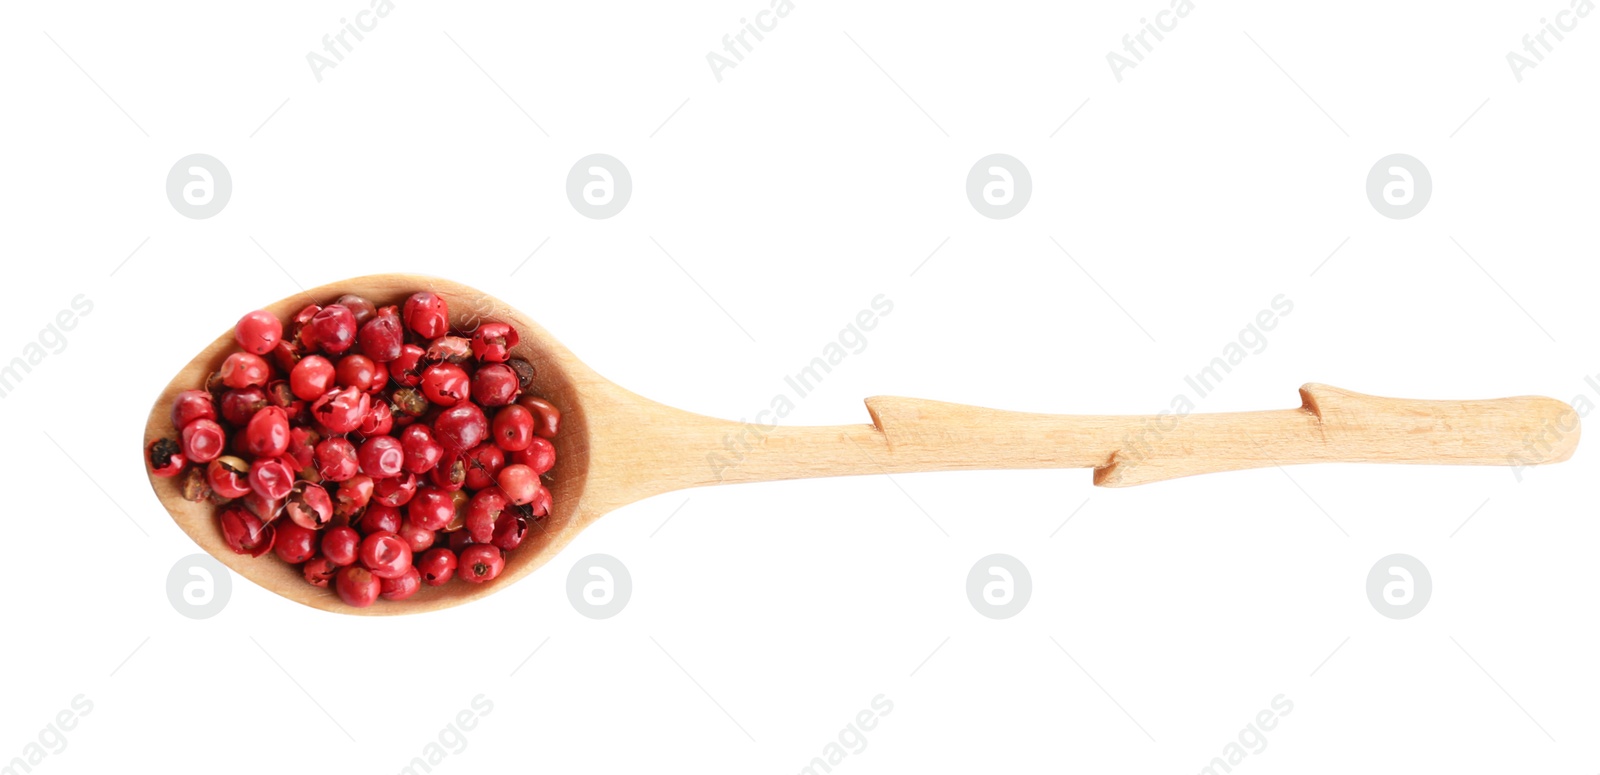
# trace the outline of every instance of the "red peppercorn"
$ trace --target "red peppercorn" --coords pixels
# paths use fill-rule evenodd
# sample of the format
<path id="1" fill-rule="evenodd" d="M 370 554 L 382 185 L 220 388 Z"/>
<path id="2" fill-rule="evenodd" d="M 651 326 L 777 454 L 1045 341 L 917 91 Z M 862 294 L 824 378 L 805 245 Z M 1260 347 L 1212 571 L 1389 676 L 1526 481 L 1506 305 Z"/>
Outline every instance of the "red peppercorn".
<path id="1" fill-rule="evenodd" d="M 268 382 L 264 389 L 265 395 L 269 405 L 286 409 L 295 404 L 297 400 L 288 381 L 283 379 L 276 379 Z"/>
<path id="2" fill-rule="evenodd" d="M 206 470 L 204 466 L 190 467 L 178 478 L 178 484 L 181 497 L 188 501 L 197 503 L 209 501 L 213 493 L 207 480 Z"/>
<path id="3" fill-rule="evenodd" d="M 321 306 L 313 304 L 300 309 L 286 324 L 284 338 L 288 340 L 293 340 L 307 346 L 305 329 L 315 315 L 321 310 Z"/>
<path id="4" fill-rule="evenodd" d="M 260 387 L 248 387 L 224 392 L 219 403 L 222 419 L 234 426 L 244 427 L 257 411 L 270 405 L 264 389 Z"/>
<path id="5" fill-rule="evenodd" d="M 445 362 L 432 365 L 423 372 L 420 386 L 425 396 L 433 403 L 448 407 L 456 405 L 467 398 L 470 392 L 471 381 L 466 371 L 459 366 L 452 363 Z"/>
<path id="6" fill-rule="evenodd" d="M 358 331 L 358 347 L 363 354 L 377 363 L 384 363 L 395 360 L 400 356 L 404 338 L 404 333 L 397 307 L 387 306 L 377 310 L 371 319 L 364 322 Z"/>
<path id="7" fill-rule="evenodd" d="M 519 335 L 513 327 L 503 323 L 491 322 L 483 325 L 472 336 L 472 352 L 477 359 L 486 363 L 503 363 L 510 357 L 510 350 L 519 343 Z"/>
<path id="8" fill-rule="evenodd" d="M 332 517 L 333 511 L 332 499 L 324 488 L 312 482 L 302 480 L 295 483 L 286 499 L 285 510 L 291 521 L 302 527 L 313 530 L 319 530 L 328 524 Z"/>
<path id="9" fill-rule="evenodd" d="M 474 543 L 472 540 L 468 531 L 464 529 L 460 529 L 446 533 L 446 544 L 450 550 L 458 555 L 464 549 Z"/>
<path id="10" fill-rule="evenodd" d="M 399 530 L 395 531 L 398 536 L 408 544 L 414 556 L 419 556 L 433 545 L 436 539 L 436 531 L 427 529 L 417 525 L 409 519 L 404 519 L 401 524 Z"/>
<path id="11" fill-rule="evenodd" d="M 556 451 L 554 446 L 549 440 L 539 436 L 534 436 L 526 449 L 512 453 L 511 462 L 526 465 L 533 469 L 536 474 L 544 474 L 552 469 L 556 461 Z"/>
<path id="12" fill-rule="evenodd" d="M 315 447 L 321 439 L 321 435 L 313 429 L 301 427 L 291 427 L 289 434 L 289 443 L 284 455 L 293 461 L 297 469 L 297 475 L 301 478 L 319 482 L 321 477 L 317 470 L 315 455 Z"/>
<path id="13" fill-rule="evenodd" d="M 309 559 L 302 568 L 302 572 L 307 582 L 316 587 L 326 589 L 340 568 L 325 557 L 319 555 Z"/>
<path id="14" fill-rule="evenodd" d="M 485 441 L 488 435 L 488 425 L 486 417 L 478 406 L 468 401 L 445 409 L 441 412 L 432 425 L 435 438 L 445 449 L 447 453 L 464 451 L 472 448 Z"/>
<path id="15" fill-rule="evenodd" d="M 413 523 L 425 529 L 438 530 L 445 528 L 455 517 L 455 505 L 448 491 L 432 487 L 421 487 L 407 506 L 407 515 Z"/>
<path id="16" fill-rule="evenodd" d="M 374 503 L 366 507 L 359 519 L 355 520 L 354 527 L 365 535 L 373 535 L 373 533 L 400 533 L 400 525 L 405 524 L 405 517 L 400 516 L 400 509 L 382 504 Z"/>
<path id="17" fill-rule="evenodd" d="M 270 375 L 270 367 L 259 355 L 243 352 L 234 352 L 225 360 L 220 371 L 224 385 L 231 388 L 259 387 L 265 385 Z"/>
<path id="18" fill-rule="evenodd" d="M 541 486 L 538 475 L 528 466 L 519 464 L 505 466 L 498 474 L 497 481 L 510 502 L 521 505 L 531 503 L 537 491 Z"/>
<path id="19" fill-rule="evenodd" d="M 430 292 L 423 291 L 415 293 L 406 299 L 403 308 L 403 318 L 407 328 L 425 339 L 431 340 L 448 333 L 448 311 L 447 304 L 443 298 Z"/>
<path id="20" fill-rule="evenodd" d="M 334 482 L 344 482 L 359 473 L 359 462 L 356 448 L 350 441 L 342 437 L 335 436 L 324 439 L 315 446 L 315 457 L 319 475 L 322 479 Z"/>
<path id="21" fill-rule="evenodd" d="M 241 506 L 228 506 L 220 512 L 218 518 L 224 543 L 237 554 L 247 554 L 258 557 L 271 549 L 275 533 L 272 525 L 264 525 L 261 519 Z"/>
<path id="22" fill-rule="evenodd" d="M 488 543 L 492 539 L 497 521 L 510 505 L 509 500 L 499 486 L 491 486 L 480 490 L 473 495 L 469 502 L 465 519 L 464 526 L 475 543 Z"/>
<path id="23" fill-rule="evenodd" d="M 234 456 L 221 456 L 206 466 L 207 481 L 213 492 L 227 499 L 240 498 L 252 491 L 249 479 L 249 464 L 242 459 Z"/>
<path id="24" fill-rule="evenodd" d="M 370 320 L 376 311 L 375 305 L 366 298 L 356 294 L 345 294 L 338 298 L 334 303 L 350 310 L 359 326 L 364 324 Z"/>
<path id="25" fill-rule="evenodd" d="M 357 565 L 346 565 L 337 572 L 333 584 L 335 590 L 342 601 L 354 607 L 363 608 L 373 604 L 381 592 L 381 581 L 367 569 Z"/>
<path id="26" fill-rule="evenodd" d="M 358 326 L 354 315 L 348 308 L 338 304 L 333 304 L 319 310 L 301 331 L 301 339 L 309 347 L 334 355 L 341 354 L 350 349 L 355 343 Z"/>
<path id="27" fill-rule="evenodd" d="M 467 489 L 478 490 L 492 486 L 505 463 L 505 456 L 499 448 L 489 443 L 484 443 L 469 451 L 464 458 L 467 466 L 465 484 Z"/>
<path id="28" fill-rule="evenodd" d="M 361 541 L 361 537 L 355 529 L 347 526 L 330 527 L 324 534 L 321 543 L 321 549 L 324 556 L 333 564 L 339 566 L 349 565 L 356 562 Z"/>
<path id="29" fill-rule="evenodd" d="M 549 489 L 541 485 L 538 489 L 529 505 L 532 515 L 540 517 L 547 516 L 553 506 L 553 496 Z"/>
<path id="30" fill-rule="evenodd" d="M 419 571 L 413 566 L 408 565 L 402 574 L 393 578 L 385 578 L 380 580 L 380 596 L 387 600 L 398 601 L 407 599 L 418 592 L 421 587 L 421 579 Z"/>
<path id="31" fill-rule="evenodd" d="M 368 395 L 352 388 L 330 390 L 311 405 L 311 413 L 316 422 L 331 434 L 341 434 L 357 430 L 362 420 L 370 410 L 370 399 Z"/>
<path id="32" fill-rule="evenodd" d="M 174 428 L 180 429 L 197 419 L 209 419 L 214 420 L 218 418 L 213 397 L 209 392 L 202 390 L 186 390 L 179 393 L 174 400 L 171 417 Z"/>
<path id="33" fill-rule="evenodd" d="M 491 543 L 502 550 L 509 551 L 516 549 L 522 542 L 526 535 L 528 528 L 528 521 L 515 510 L 504 512 L 495 523 Z"/>
<path id="34" fill-rule="evenodd" d="M 397 476 L 375 480 L 373 498 L 373 502 L 395 507 L 401 507 L 407 505 L 414 496 L 418 486 L 418 480 L 415 474 L 408 472 L 404 472 Z"/>
<path id="35" fill-rule="evenodd" d="M 427 550 L 421 557 L 417 564 L 423 582 L 431 586 L 440 586 L 449 582 L 454 576 L 457 565 L 457 558 L 455 553 L 446 547 L 436 547 Z"/>
<path id="36" fill-rule="evenodd" d="M 505 364 L 486 364 L 477 369 L 471 379 L 471 395 L 474 401 L 485 407 L 497 407 L 511 404 L 517 397 L 520 387 L 519 379 L 513 369 Z"/>
<path id="37" fill-rule="evenodd" d="M 372 361 L 364 355 L 352 353 L 352 356 L 357 357 L 371 364 L 372 380 L 367 392 L 372 394 L 374 403 L 381 402 L 384 391 L 390 387 L 388 367 L 386 363 Z"/>
<path id="38" fill-rule="evenodd" d="M 464 487 L 467 469 L 466 458 L 462 455 L 455 455 L 447 458 L 429 472 L 429 478 L 435 487 L 448 491 L 456 491 Z"/>
<path id="39" fill-rule="evenodd" d="M 387 436 L 394 429 L 394 417 L 390 404 L 380 399 L 372 401 L 367 415 L 363 418 L 357 431 L 362 437 L 369 438 L 379 436 Z"/>
<path id="40" fill-rule="evenodd" d="M 369 475 L 359 474 L 341 483 L 335 495 L 335 506 L 334 515 L 336 519 L 349 519 L 361 513 L 369 504 L 374 487 L 374 482 Z"/>
<path id="41" fill-rule="evenodd" d="M 239 320 L 235 329 L 235 340 L 244 351 L 257 355 L 265 355 L 272 351 L 280 341 L 283 331 L 282 324 L 276 316 L 266 311 L 257 310 L 248 313 Z"/>
<path id="42" fill-rule="evenodd" d="M 533 431 L 535 418 L 532 412 L 523 406 L 514 404 L 500 409 L 495 415 L 492 426 L 494 444 L 506 452 L 515 452 L 527 449 L 535 437 Z"/>
<path id="43" fill-rule="evenodd" d="M 552 439 L 558 434 L 561 414 L 554 405 L 544 399 L 529 395 L 518 398 L 517 403 L 532 411 L 536 418 L 535 427 L 535 434 L 548 439 Z"/>
<path id="44" fill-rule="evenodd" d="M 512 369 L 518 379 L 518 391 L 527 391 L 532 389 L 536 371 L 535 367 L 528 361 L 518 358 L 511 358 L 504 364 Z"/>
<path id="45" fill-rule="evenodd" d="M 304 427 L 312 424 L 308 402 L 297 399 L 283 409 L 291 427 Z"/>
<path id="46" fill-rule="evenodd" d="M 342 356 L 336 365 L 336 379 L 338 386 L 351 387 L 368 394 L 376 388 L 381 388 L 387 377 L 386 371 L 380 379 L 378 366 L 372 359 L 358 353 L 353 353 Z"/>
<path id="47" fill-rule="evenodd" d="M 192 421 L 181 429 L 180 438 L 183 454 L 191 463 L 208 463 L 221 455 L 227 442 L 225 433 L 221 425 L 214 420 L 202 418 Z"/>
<path id="48" fill-rule="evenodd" d="M 492 580 L 500 574 L 504 567 L 504 559 L 502 550 L 490 544 L 475 543 L 462 550 L 459 557 L 457 573 L 460 578 L 473 583 L 484 583 Z"/>
<path id="49" fill-rule="evenodd" d="M 292 468 L 282 458 L 257 458 L 250 464 L 249 477 L 251 489 L 266 498 L 276 501 L 287 497 L 295 482 L 295 476 Z"/>
<path id="50" fill-rule="evenodd" d="M 379 532 L 397 533 L 404 521 L 399 508 L 375 503 L 369 505 L 365 512 L 360 515 L 353 525 L 364 535 L 369 535 Z"/>
<path id="51" fill-rule="evenodd" d="M 297 340 L 285 337 L 276 345 L 268 356 L 280 371 L 286 374 L 291 372 L 293 368 L 304 354 L 303 347 Z"/>
<path id="52" fill-rule="evenodd" d="M 290 439 L 290 429 L 286 413 L 281 407 L 269 406 L 258 411 L 250 418 L 244 433 L 244 452 L 255 457 L 280 457 L 287 451 Z"/>
<path id="53" fill-rule="evenodd" d="M 363 442 L 358 451 L 358 459 L 362 472 L 376 479 L 383 479 L 397 476 L 403 471 L 404 453 L 401 442 L 389 436 L 375 436 Z"/>
<path id="54" fill-rule="evenodd" d="M 403 465 L 406 471 L 416 474 L 426 473 L 438 465 L 444 454 L 444 448 L 435 441 L 428 425 L 415 424 L 406 427 L 399 434 L 405 457 Z"/>
<path id="55" fill-rule="evenodd" d="M 290 372 L 289 382 L 292 391 L 297 398 L 307 401 L 314 401 L 322 397 L 336 385 L 337 373 L 335 365 L 322 355 L 309 355 L 299 360 Z"/>
<path id="56" fill-rule="evenodd" d="M 318 534 L 314 531 L 301 526 L 293 522 L 279 522 L 274 524 L 276 535 L 274 541 L 274 551 L 285 563 L 296 564 L 310 560 L 316 553 Z"/>
<path id="57" fill-rule="evenodd" d="M 391 531 L 378 531 L 369 534 L 363 539 L 359 555 L 361 563 L 380 578 L 394 578 L 405 573 L 412 563 L 412 553 L 408 544 Z"/>
<path id="58" fill-rule="evenodd" d="M 428 363 L 448 362 L 459 365 L 467 362 L 472 357 L 472 346 L 469 339 L 458 336 L 445 335 L 433 340 L 426 349 L 422 360 Z"/>
<path id="59" fill-rule="evenodd" d="M 388 365 L 390 377 L 394 382 L 403 387 L 415 387 L 420 384 L 422 371 L 428 364 L 423 359 L 425 351 L 417 345 L 406 344 L 401 347 L 399 354 Z"/>
<path id="60" fill-rule="evenodd" d="M 273 522 L 283 508 L 284 500 L 266 497 L 253 489 L 238 501 L 249 511 L 262 520 L 263 524 Z"/>
<path id="61" fill-rule="evenodd" d="M 150 442 L 147 448 L 147 461 L 152 475 L 162 478 L 168 478 L 176 476 L 184 470 L 186 463 L 186 459 L 182 453 L 181 445 L 175 440 L 168 438 L 159 438 Z"/>

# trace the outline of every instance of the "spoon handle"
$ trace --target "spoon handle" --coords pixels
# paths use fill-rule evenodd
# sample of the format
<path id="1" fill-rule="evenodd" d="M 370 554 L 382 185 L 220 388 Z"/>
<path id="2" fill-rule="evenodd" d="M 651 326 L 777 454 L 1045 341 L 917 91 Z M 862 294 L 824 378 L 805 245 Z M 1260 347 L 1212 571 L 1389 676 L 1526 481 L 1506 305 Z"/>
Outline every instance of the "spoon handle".
<path id="1" fill-rule="evenodd" d="M 871 425 L 767 428 L 708 420 L 697 440 L 710 450 L 698 471 L 679 469 L 667 489 L 705 484 L 859 474 L 988 469 L 1093 468 L 1095 485 L 1119 487 L 1207 473 L 1301 463 L 1344 462 L 1526 466 L 1567 460 L 1580 436 L 1578 412 L 1560 400 L 1534 396 L 1472 401 L 1395 399 L 1365 395 L 1320 384 L 1303 385 L 1299 408 L 1236 413 L 1136 416 L 1049 415 L 1005 411 L 911 398 L 875 397 L 865 401 L 874 421 Z"/>

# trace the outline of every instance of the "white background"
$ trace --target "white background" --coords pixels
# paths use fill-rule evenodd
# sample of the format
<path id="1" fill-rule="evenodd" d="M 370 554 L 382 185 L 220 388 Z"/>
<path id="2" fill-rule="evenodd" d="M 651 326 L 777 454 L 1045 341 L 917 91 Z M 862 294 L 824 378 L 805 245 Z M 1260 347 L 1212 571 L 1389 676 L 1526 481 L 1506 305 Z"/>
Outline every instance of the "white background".
<path id="1" fill-rule="evenodd" d="M 1168 0 L 1072 7 L 1039 2 L 961 11 L 924 4 L 799 4 L 719 84 L 705 58 L 767 1 L 589 6 L 401 3 L 318 84 L 304 58 L 367 0 L 333 3 L 7 6 L 0 29 L 5 290 L 0 359 L 10 360 L 78 293 L 95 305 L 67 341 L 0 403 L 7 429 L 0 762 L 19 754 L 80 693 L 95 706 L 38 771 L 400 771 L 480 692 L 494 708 L 435 771 L 798 772 L 882 693 L 895 707 L 836 771 L 1199 771 L 1281 693 L 1295 708 L 1238 767 L 1247 772 L 1596 770 L 1600 728 L 1594 452 L 1516 478 L 1509 468 L 1318 466 L 1214 475 L 1120 490 L 1095 490 L 1086 471 L 930 474 L 748 485 L 665 495 L 609 514 L 541 571 L 481 602 L 425 616 L 371 619 L 303 609 L 240 579 L 220 616 L 191 622 L 168 604 L 166 573 L 195 548 L 150 494 L 137 449 L 148 406 L 172 373 L 244 311 L 311 286 L 381 270 L 435 273 L 488 290 L 531 314 L 601 373 L 642 394 L 708 415 L 752 417 L 878 293 L 894 300 L 893 314 L 785 422 L 864 422 L 863 396 L 910 395 L 1039 412 L 1157 412 L 1278 293 L 1295 309 L 1197 411 L 1291 407 L 1306 380 L 1403 397 L 1586 396 L 1597 403 L 1594 206 L 1597 15 L 1591 14 L 1518 83 L 1505 56 L 1569 2 L 1298 5 L 1202 2 L 1119 84 L 1104 57 Z M 634 599 L 612 620 L 583 619 L 566 600 L 566 571 L 591 552 L 615 555 L 632 570 Z M 566 171 L 588 153 L 611 153 L 632 171 L 633 200 L 610 220 L 582 218 L 564 196 Z M 1033 199 L 1014 219 L 980 217 L 963 191 L 968 168 L 988 153 L 1011 153 L 1032 171 Z M 168 168 L 191 152 L 219 157 L 233 174 L 232 201 L 207 221 L 180 217 L 163 193 Z M 1031 569 L 1034 597 L 1017 617 L 996 622 L 974 613 L 963 588 L 973 562 L 998 551 Z M 1379 617 L 1365 597 L 1367 570 L 1396 551 L 1416 556 L 1432 571 L 1433 600 L 1411 620 Z M 1389 153 L 1411 153 L 1432 171 L 1432 201 L 1407 221 L 1382 218 L 1363 192 L 1369 167 Z"/>

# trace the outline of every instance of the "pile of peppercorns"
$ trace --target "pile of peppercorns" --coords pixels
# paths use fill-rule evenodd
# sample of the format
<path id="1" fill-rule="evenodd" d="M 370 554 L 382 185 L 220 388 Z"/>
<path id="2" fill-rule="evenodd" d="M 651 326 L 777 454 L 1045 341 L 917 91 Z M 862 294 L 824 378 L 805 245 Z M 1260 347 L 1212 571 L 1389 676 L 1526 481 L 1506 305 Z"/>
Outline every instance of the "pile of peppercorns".
<path id="1" fill-rule="evenodd" d="M 157 477 L 177 477 L 184 498 L 217 505 L 217 529 L 231 551 L 258 557 L 272 550 L 284 562 L 299 565 L 308 584 L 332 589 L 350 606 L 367 607 L 378 598 L 401 600 L 457 577 L 474 584 L 498 577 L 510 552 L 550 513 L 553 498 L 540 477 L 554 468 L 560 412 L 530 390 L 536 370 L 528 361 L 510 357 L 519 333 L 504 322 L 479 323 L 472 331 L 451 331 L 446 300 L 427 291 L 414 293 L 399 306 L 378 306 L 357 295 L 344 295 L 332 304 L 307 306 L 285 323 L 269 312 L 254 310 L 239 320 L 234 332 L 239 351 L 231 353 L 203 387 L 178 393 L 171 413 L 175 436 L 154 439 L 146 448 L 150 471 Z"/>

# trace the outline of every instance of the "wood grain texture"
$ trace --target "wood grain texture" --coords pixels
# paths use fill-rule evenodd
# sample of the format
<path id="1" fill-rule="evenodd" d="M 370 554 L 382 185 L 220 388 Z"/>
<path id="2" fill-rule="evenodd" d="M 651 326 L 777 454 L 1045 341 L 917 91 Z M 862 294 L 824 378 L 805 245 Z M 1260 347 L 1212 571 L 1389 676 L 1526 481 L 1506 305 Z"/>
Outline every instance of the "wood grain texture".
<path id="1" fill-rule="evenodd" d="M 544 564 L 595 519 L 621 506 L 664 492 L 716 484 L 846 475 L 1013 468 L 1091 468 L 1099 486 L 1126 486 L 1197 474 L 1311 462 L 1527 465 L 1557 462 L 1569 458 L 1579 441 L 1578 414 L 1565 403 L 1540 396 L 1470 401 L 1434 401 L 1381 398 L 1311 383 L 1301 388 L 1301 407 L 1269 411 L 1178 416 L 1053 415 L 1004 411 L 911 398 L 877 397 L 866 399 L 870 424 L 811 427 L 767 427 L 707 417 L 659 404 L 609 382 L 589 368 L 527 316 L 488 294 L 448 280 L 415 275 L 373 275 L 330 284 L 263 307 L 286 320 L 307 303 L 328 303 L 343 293 L 358 293 L 380 305 L 398 304 L 414 291 L 429 290 L 448 300 L 454 326 L 469 329 L 489 319 L 512 323 L 522 334 L 514 353 L 537 367 L 534 391 L 552 402 L 563 414 L 556 467 L 546 477 L 555 502 L 552 515 L 508 558 L 503 576 L 483 586 L 457 582 L 424 589 L 409 600 L 356 609 L 344 605 L 331 591 L 307 585 L 296 568 L 274 558 L 234 555 L 222 542 L 215 521 L 216 507 L 182 500 L 176 480 L 151 477 L 152 488 L 175 521 L 196 543 L 240 575 L 296 602 L 337 613 L 373 615 L 416 613 L 458 605 L 502 589 Z M 234 348 L 231 327 L 177 374 L 151 408 L 144 440 L 176 435 L 170 420 L 170 403 L 180 390 L 199 387 Z"/>

